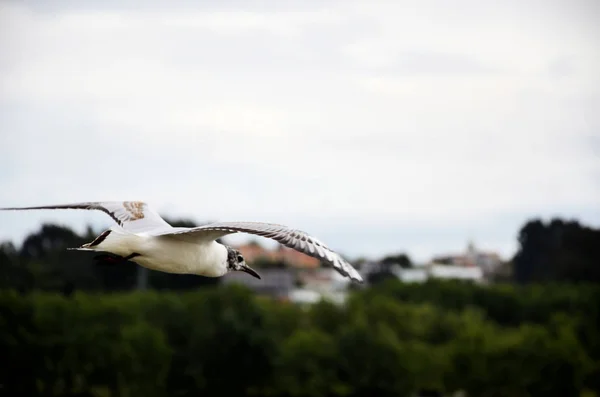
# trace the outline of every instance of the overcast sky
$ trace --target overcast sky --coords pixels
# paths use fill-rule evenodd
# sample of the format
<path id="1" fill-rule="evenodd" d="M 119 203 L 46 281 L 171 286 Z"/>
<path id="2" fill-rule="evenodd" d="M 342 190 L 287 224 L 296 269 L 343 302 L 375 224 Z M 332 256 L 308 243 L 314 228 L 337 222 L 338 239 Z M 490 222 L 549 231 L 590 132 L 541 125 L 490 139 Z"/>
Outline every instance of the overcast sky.
<path id="1" fill-rule="evenodd" d="M 146 200 L 166 216 L 210 220 L 250 220 L 280 222 L 308 231 L 351 258 L 404 250 L 419 261 L 438 253 L 462 251 L 470 238 L 479 246 L 509 256 L 515 252 L 517 231 L 529 218 L 562 216 L 600 227 L 600 1 L 507 1 L 501 2 L 422 0 L 387 2 L 364 1 L 180 2 L 130 1 L 42 1 L 0 2 L 0 206 L 49 204 L 104 200 Z M 110 226 L 110 218 L 101 212 L 47 211 L 0 214 L 0 239 L 18 241 L 45 222 L 57 222 L 81 230 L 89 223 L 98 228 Z"/>

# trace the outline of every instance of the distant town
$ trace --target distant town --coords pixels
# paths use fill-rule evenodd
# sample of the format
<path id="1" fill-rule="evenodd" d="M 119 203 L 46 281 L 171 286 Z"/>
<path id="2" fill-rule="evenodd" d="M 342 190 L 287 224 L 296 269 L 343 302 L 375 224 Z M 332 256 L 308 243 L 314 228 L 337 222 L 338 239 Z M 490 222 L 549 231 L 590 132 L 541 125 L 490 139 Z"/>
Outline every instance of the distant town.
<path id="1" fill-rule="evenodd" d="M 332 268 L 321 264 L 319 260 L 284 246 L 268 249 L 256 241 L 236 246 L 248 262 L 260 272 L 262 279 L 258 280 L 243 273 L 232 273 L 223 279 L 223 284 L 242 284 L 259 294 L 302 304 L 315 303 L 323 298 L 340 304 L 344 302 L 351 282 Z M 479 250 L 473 242 L 468 242 L 464 250 L 451 254 L 441 254 L 424 263 L 413 263 L 403 254 L 385 257 L 378 260 L 364 260 L 353 263 L 365 280 L 366 285 L 388 278 L 396 278 L 404 282 L 424 282 L 430 279 L 456 279 L 481 284 L 485 284 L 506 276 L 508 266 L 498 253 Z"/>

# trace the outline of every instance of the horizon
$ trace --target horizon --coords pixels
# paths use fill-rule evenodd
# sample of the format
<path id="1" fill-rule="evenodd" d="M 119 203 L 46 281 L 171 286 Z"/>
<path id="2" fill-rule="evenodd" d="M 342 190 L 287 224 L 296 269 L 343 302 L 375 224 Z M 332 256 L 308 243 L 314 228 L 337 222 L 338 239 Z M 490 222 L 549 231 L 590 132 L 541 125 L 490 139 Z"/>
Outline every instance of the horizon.
<path id="1" fill-rule="evenodd" d="M 518 248 L 517 235 L 519 230 L 515 231 L 514 251 L 506 254 L 499 249 L 491 245 L 483 246 L 479 244 L 476 238 L 468 238 L 462 243 L 444 250 L 432 251 L 429 255 L 415 256 L 407 250 L 400 248 L 383 251 L 374 251 L 370 254 L 353 254 L 332 247 L 328 242 L 324 241 L 329 246 L 352 261 L 363 259 L 376 261 L 388 255 L 405 254 L 410 258 L 413 264 L 418 265 L 431 262 L 436 257 L 442 257 L 448 255 L 462 255 L 466 250 L 468 245 L 472 243 L 477 251 L 481 252 L 498 254 L 502 261 L 510 261 L 516 253 Z M 107 216 L 99 211 L 53 210 L 40 210 L 44 212 L 80 212 L 80 217 L 93 221 L 85 223 L 78 223 L 72 219 L 68 221 L 60 220 L 60 216 L 49 217 L 35 216 L 34 219 L 42 219 L 41 223 L 14 239 L 6 238 L 0 238 L 0 244 L 6 242 L 13 243 L 18 249 L 29 235 L 39 232 L 44 225 L 52 225 L 66 227 L 79 234 L 84 234 L 90 227 L 96 235 L 112 226 L 111 220 L 98 221 L 97 217 L 103 218 Z M 279 246 L 284 246 L 273 240 L 259 236 L 241 233 L 224 236 L 223 243 L 237 246 L 252 243 L 257 243 L 262 247 L 269 250 L 275 249 Z M 555 219 L 566 221 L 578 222 L 581 226 L 600 230 L 598 226 L 587 223 L 575 218 L 563 217 L 558 216 L 545 219 L 538 217 L 527 218 L 527 222 L 537 220 L 546 224 Z M 188 221 L 198 224 L 206 223 L 184 215 L 180 216 L 170 216 L 160 213 L 168 221 Z M 11 211 L 22 214 L 32 213 L 37 211 Z M 525 221 L 519 228 L 525 225 Z"/>

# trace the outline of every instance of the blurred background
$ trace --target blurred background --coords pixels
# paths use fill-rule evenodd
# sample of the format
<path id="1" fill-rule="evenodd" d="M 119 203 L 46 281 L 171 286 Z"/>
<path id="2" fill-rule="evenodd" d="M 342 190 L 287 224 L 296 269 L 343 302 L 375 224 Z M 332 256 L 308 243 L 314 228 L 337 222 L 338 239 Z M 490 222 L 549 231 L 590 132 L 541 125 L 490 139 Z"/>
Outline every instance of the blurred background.
<path id="1" fill-rule="evenodd" d="M 157 273 L 130 263 L 114 266 L 98 263 L 87 253 L 64 250 L 90 241 L 112 223 L 101 211 L 0 212 L 0 396 L 185 396 L 194 394 L 260 396 L 600 396 L 600 3 L 590 0 L 477 2 L 473 1 L 226 1 L 4 1 L 0 2 L 0 206 L 42 205 L 83 201 L 144 200 L 174 225 L 189 226 L 215 221 L 262 221 L 286 224 L 313 234 L 351 261 L 367 281 L 362 286 L 352 284 L 319 261 L 262 238 L 236 234 L 223 239 L 239 248 L 264 279 L 234 273 L 218 279 Z"/>

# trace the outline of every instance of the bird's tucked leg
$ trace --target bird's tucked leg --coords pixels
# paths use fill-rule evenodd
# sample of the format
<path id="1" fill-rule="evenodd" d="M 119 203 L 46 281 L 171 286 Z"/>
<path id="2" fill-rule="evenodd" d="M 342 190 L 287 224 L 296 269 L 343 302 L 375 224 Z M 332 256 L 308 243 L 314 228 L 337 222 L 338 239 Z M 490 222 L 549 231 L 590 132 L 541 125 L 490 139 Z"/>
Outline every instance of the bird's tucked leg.
<path id="1" fill-rule="evenodd" d="M 140 255 L 139 253 L 133 253 L 128 255 L 124 257 L 119 255 L 108 253 L 104 253 L 106 254 L 101 254 L 94 257 L 98 264 L 109 264 L 113 265 L 115 264 L 124 263 Z"/>

